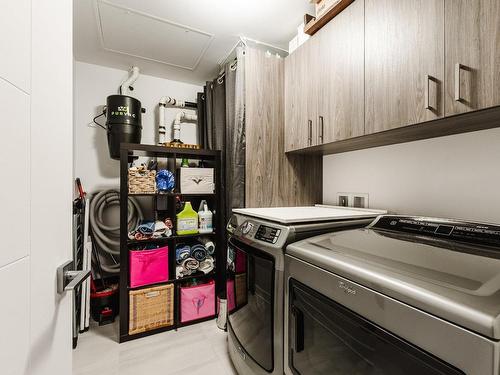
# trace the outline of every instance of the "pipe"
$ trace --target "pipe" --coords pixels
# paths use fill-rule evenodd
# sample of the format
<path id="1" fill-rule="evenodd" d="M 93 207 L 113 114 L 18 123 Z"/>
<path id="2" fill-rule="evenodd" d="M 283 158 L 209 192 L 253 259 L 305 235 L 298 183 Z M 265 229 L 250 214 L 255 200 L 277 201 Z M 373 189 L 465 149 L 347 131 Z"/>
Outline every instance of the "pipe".
<path id="1" fill-rule="evenodd" d="M 129 72 L 129 77 L 121 84 L 120 89 L 120 94 L 123 95 L 128 95 L 130 90 L 133 89 L 133 85 L 138 78 L 140 72 L 138 67 L 134 66 L 133 66 Z"/>
<path id="2" fill-rule="evenodd" d="M 197 114 L 189 114 L 184 111 L 180 111 L 175 117 L 174 124 L 173 128 L 174 132 L 173 142 L 181 142 L 180 132 L 181 128 L 181 124 L 183 120 L 188 121 L 197 121 L 198 117 Z"/>
<path id="3" fill-rule="evenodd" d="M 169 96 L 163 96 L 159 102 L 159 119 L 158 130 L 159 136 L 158 140 L 160 145 L 166 143 L 166 131 L 165 116 L 165 112 L 167 105 L 184 108 L 192 108 L 197 109 L 198 107 L 197 103 L 181 101 L 176 99 Z M 180 138 L 180 118 L 179 120 L 179 138 Z M 175 122 L 174 124 L 174 134 L 175 132 Z M 174 135 L 174 139 L 178 139 Z M 196 119 L 193 120 L 196 121 Z"/>
<path id="4" fill-rule="evenodd" d="M 185 108 L 183 107 L 192 108 L 197 108 L 197 103 L 184 101 L 178 100 L 174 98 L 167 96 L 165 96 L 160 99 L 160 103 L 159 104 L 164 106 L 166 107 L 167 105 Z"/>

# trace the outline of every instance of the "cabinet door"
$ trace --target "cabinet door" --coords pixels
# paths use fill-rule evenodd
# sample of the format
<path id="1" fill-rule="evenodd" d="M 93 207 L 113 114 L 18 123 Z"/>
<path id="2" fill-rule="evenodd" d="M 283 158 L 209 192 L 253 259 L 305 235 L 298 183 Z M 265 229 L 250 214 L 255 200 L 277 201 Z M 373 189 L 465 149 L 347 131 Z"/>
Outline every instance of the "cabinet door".
<path id="1" fill-rule="evenodd" d="M 319 37 L 319 63 L 320 69 L 318 83 L 319 87 L 318 110 L 318 143 L 326 143 L 364 135 L 364 0 L 358 0 L 353 3 L 331 21 L 317 33 Z"/>
<path id="2" fill-rule="evenodd" d="M 312 66 L 317 50 L 316 45 L 316 39 L 312 38 L 286 58 L 285 63 L 285 151 L 292 151 L 308 147 L 314 145 L 316 123 L 317 97 L 316 70 Z"/>
<path id="3" fill-rule="evenodd" d="M 446 115 L 452 115 L 485 108 L 500 105 L 500 0 L 446 0 L 445 7 L 446 27 L 445 31 L 446 45 Z"/>
<path id="4" fill-rule="evenodd" d="M 372 133 L 435 119 L 443 116 L 443 106 L 444 90 L 443 86 L 444 72 L 444 0 L 365 0 L 365 75 L 365 106 L 365 133 Z"/>

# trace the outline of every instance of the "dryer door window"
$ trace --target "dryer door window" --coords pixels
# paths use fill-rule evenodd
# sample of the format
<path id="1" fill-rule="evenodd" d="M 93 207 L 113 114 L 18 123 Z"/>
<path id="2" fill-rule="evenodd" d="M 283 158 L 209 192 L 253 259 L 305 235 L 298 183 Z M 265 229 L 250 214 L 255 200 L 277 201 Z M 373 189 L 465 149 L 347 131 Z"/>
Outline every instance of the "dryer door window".
<path id="1" fill-rule="evenodd" d="M 368 321 L 362 317 L 313 290 L 292 279 L 290 283 L 289 325 L 289 367 L 294 374 L 312 374 L 339 375 L 348 374 L 371 375 L 459 375 L 464 373 Z"/>
<path id="2" fill-rule="evenodd" d="M 273 361 L 273 323 L 274 285 L 275 270 L 274 259 L 270 256 L 254 248 L 231 239 L 229 243 L 227 293 L 229 316 L 229 323 L 239 342 L 249 356 L 263 368 L 267 371 L 272 371 L 274 366 Z"/>

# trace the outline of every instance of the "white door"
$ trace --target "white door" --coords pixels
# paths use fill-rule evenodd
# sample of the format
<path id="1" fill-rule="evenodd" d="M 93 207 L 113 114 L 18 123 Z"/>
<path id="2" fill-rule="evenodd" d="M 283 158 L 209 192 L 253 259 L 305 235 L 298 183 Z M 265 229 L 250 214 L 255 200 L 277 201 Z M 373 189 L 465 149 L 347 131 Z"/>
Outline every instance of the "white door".
<path id="1" fill-rule="evenodd" d="M 72 131 L 72 0 L 0 0 L 0 140 L 0 226 L 2 230 L 0 257 L 0 319 L 2 330 L 0 342 L 0 372 L 4 375 L 67 375 L 71 374 L 71 324 L 72 294 L 58 295 L 56 289 L 56 268 L 72 257 L 71 222 L 73 190 L 72 177 L 73 142 Z"/>

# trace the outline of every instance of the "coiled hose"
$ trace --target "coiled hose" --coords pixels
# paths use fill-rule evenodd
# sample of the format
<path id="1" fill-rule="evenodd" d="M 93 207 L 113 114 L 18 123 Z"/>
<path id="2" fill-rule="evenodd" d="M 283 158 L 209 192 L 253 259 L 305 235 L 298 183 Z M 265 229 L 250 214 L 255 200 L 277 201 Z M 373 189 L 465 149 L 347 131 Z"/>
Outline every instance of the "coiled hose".
<path id="1" fill-rule="evenodd" d="M 106 272 L 114 274 L 119 273 L 120 267 L 119 261 L 120 247 L 120 225 L 108 225 L 104 223 L 103 216 L 104 211 L 113 206 L 120 205 L 120 195 L 118 191 L 114 190 L 106 190 L 98 192 L 94 195 L 90 203 L 90 210 L 89 214 L 90 224 L 97 248 L 106 258 L 112 258 L 116 264 L 108 265 L 101 261 L 101 268 Z M 143 219 L 143 212 L 137 200 L 132 197 L 128 197 L 128 229 L 130 230 L 136 227 L 139 221 Z"/>

